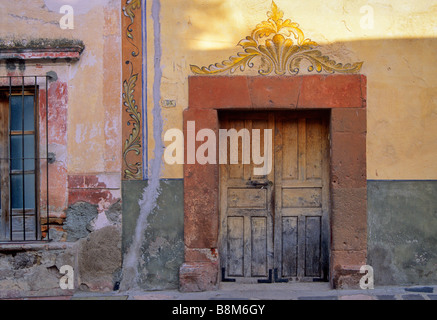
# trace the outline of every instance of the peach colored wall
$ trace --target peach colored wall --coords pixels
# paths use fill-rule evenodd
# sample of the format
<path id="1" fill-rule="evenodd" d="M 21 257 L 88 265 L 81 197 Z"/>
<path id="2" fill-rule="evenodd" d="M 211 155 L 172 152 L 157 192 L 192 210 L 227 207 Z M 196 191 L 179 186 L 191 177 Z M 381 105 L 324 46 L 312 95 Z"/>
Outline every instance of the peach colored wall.
<path id="1" fill-rule="evenodd" d="M 104 172 L 119 173 L 121 165 L 121 121 L 121 97 L 120 92 L 121 70 L 120 2 L 113 0 L 95 0 L 91 1 L 79 0 L 64 1 L 52 0 L 25 0 L 21 1 L 1 1 L 0 6 L 1 15 L 0 24 L 0 37 L 8 39 L 31 39 L 44 38 L 57 39 L 62 38 L 83 40 L 86 47 L 79 61 L 68 63 L 68 72 L 59 72 L 58 76 L 68 84 L 68 130 L 67 134 L 68 144 L 68 170 L 70 174 L 81 173 L 99 173 Z M 58 11 L 63 4 L 71 5 L 74 10 L 74 30 L 62 30 L 59 25 L 59 21 L 63 15 Z"/>
<path id="2" fill-rule="evenodd" d="M 37 40 L 44 47 L 44 39 L 55 39 L 82 40 L 85 46 L 79 60 L 28 60 L 24 71 L 16 70 L 14 74 L 22 75 L 44 75 L 49 70 L 57 73 L 58 79 L 53 86 L 56 90 L 53 94 L 49 93 L 49 152 L 56 153 L 56 160 L 49 168 L 49 186 L 50 228 L 63 232 L 62 222 L 66 217 L 67 207 L 81 201 L 97 205 L 99 213 L 104 213 L 121 198 L 121 77 L 121 3 L 117 0 L 97 0 L 93 1 L 77 0 L 25 0 L 21 1 L 0 1 L 0 37 L 4 42 Z M 74 30 L 61 30 L 59 22 L 63 14 L 58 11 L 63 4 L 71 5 L 74 10 Z M 45 182 L 42 178 L 41 187 L 41 207 L 42 223 L 45 223 Z M 99 214 L 95 224 L 97 230 L 109 224 L 105 214 Z M 0 66 L 0 75 L 9 74 L 4 61 Z M 41 156 L 46 156 L 44 147 Z M 46 134 L 41 130 L 41 137 Z M 43 226 L 43 233 L 48 228 Z M 41 175 L 45 177 L 45 169 Z"/>

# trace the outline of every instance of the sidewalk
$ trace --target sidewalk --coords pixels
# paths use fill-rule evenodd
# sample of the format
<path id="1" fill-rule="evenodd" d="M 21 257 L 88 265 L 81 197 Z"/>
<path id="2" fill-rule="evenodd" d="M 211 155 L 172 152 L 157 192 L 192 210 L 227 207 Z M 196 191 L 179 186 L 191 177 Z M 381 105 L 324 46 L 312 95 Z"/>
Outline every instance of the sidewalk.
<path id="1" fill-rule="evenodd" d="M 214 291 L 191 293 L 183 293 L 176 290 L 147 292 L 143 291 L 116 292 L 106 293 L 94 293 L 78 292 L 69 298 L 72 300 L 437 300 L 437 286 L 424 286 L 404 287 L 400 286 L 392 287 L 377 287 L 373 290 L 331 290 L 328 283 L 304 283 L 282 284 L 266 284 L 246 285 L 222 283 L 218 291 Z"/>

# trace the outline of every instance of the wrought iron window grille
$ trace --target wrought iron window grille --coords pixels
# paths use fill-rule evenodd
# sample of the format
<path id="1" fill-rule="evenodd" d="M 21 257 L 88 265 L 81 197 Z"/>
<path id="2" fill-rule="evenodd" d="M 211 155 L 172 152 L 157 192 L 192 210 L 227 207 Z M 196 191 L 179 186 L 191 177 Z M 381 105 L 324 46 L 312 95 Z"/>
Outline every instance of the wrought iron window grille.
<path id="1" fill-rule="evenodd" d="M 50 242 L 49 166 L 55 161 L 54 153 L 49 152 L 49 83 L 58 79 L 53 71 L 42 76 L 0 76 L 0 233 L 0 243 L 35 242 Z"/>

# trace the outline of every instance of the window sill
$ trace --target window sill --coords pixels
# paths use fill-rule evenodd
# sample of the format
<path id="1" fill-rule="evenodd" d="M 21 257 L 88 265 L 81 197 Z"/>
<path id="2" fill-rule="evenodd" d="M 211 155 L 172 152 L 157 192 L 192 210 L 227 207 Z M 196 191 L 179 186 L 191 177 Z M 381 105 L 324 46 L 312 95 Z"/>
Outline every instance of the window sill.
<path id="1" fill-rule="evenodd" d="M 25 251 L 43 251 L 64 250 L 73 247 L 75 243 L 57 242 L 45 242 L 41 241 L 37 242 L 33 242 L 0 242 L 0 253 L 16 252 Z"/>

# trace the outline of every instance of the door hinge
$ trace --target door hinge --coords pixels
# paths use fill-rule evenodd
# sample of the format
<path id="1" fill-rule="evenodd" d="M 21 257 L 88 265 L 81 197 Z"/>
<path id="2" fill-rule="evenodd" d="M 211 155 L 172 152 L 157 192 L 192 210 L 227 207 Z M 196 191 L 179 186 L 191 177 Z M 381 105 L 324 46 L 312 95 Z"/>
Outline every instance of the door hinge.
<path id="1" fill-rule="evenodd" d="M 221 280 L 223 282 L 236 282 L 236 279 L 234 279 L 226 278 L 225 272 L 225 268 L 222 268 L 221 271 L 222 275 Z"/>
<path id="2" fill-rule="evenodd" d="M 276 267 L 274 270 L 274 281 L 277 283 L 287 283 L 290 281 L 287 279 L 283 278 L 279 278 L 278 274 L 278 270 Z"/>
<path id="3" fill-rule="evenodd" d="M 260 279 L 259 278 L 258 283 L 273 283 L 272 270 L 273 269 L 269 269 L 269 275 L 268 279 Z"/>

